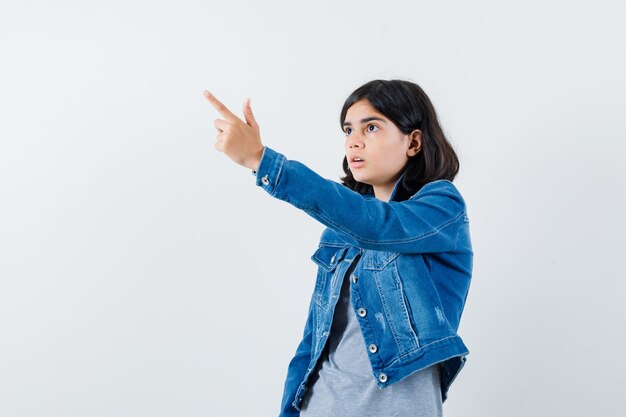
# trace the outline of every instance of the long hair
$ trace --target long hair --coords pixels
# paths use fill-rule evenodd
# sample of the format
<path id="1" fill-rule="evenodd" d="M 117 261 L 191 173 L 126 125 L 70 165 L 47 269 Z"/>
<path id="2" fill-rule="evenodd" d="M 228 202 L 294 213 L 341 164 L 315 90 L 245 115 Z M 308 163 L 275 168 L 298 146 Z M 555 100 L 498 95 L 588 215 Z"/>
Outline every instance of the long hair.
<path id="1" fill-rule="evenodd" d="M 420 151 L 410 159 L 400 172 L 404 172 L 401 185 L 409 196 L 417 192 L 426 183 L 440 179 L 453 180 L 459 169 L 459 160 L 454 150 L 442 130 L 435 110 L 429 98 L 420 86 L 411 81 L 395 80 L 372 80 L 357 88 L 346 100 L 342 108 L 340 118 L 340 125 L 342 129 L 348 109 L 357 101 L 365 99 L 382 114 L 389 119 L 405 134 L 409 134 L 417 128 L 422 132 L 422 143 Z M 340 178 L 342 184 L 361 194 L 373 194 L 373 188 L 370 184 L 361 183 L 355 180 L 349 168 L 347 157 L 344 156 L 343 165 L 345 176 Z"/>

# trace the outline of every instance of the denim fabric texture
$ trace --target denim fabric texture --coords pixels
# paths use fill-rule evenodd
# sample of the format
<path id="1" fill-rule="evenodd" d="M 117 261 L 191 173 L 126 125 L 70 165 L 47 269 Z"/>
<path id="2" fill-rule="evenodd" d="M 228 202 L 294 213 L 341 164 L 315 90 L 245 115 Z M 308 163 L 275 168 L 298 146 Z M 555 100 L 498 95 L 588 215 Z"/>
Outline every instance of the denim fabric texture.
<path id="1" fill-rule="evenodd" d="M 463 367 L 469 352 L 457 332 L 471 281 L 473 258 L 468 217 L 464 199 L 450 180 L 438 180 L 427 183 L 414 195 L 407 195 L 401 186 L 401 176 L 396 183 L 389 202 L 379 200 L 372 194 L 362 195 L 337 182 L 322 177 L 303 164 L 265 146 L 256 177 L 256 183 L 274 197 L 297 207 L 326 226 L 311 260 L 317 265 L 317 275 L 302 339 L 288 367 L 279 416 L 297 416 L 312 373 L 325 346 L 332 323 L 334 309 L 340 294 L 342 278 L 357 255 L 361 255 L 351 276 L 353 308 L 358 317 L 373 375 L 381 390 L 414 372 L 435 364 L 440 366 L 442 402 L 446 400 L 449 387 Z"/>

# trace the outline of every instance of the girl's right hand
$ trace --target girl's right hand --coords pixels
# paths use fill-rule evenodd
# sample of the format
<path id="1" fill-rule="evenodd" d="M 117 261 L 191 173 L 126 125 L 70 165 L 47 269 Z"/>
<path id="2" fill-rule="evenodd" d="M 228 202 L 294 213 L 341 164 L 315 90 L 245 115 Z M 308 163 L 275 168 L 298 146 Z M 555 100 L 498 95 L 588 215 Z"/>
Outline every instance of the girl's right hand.
<path id="1" fill-rule="evenodd" d="M 214 148 L 224 153 L 235 162 L 257 172 L 264 149 L 260 136 L 260 129 L 252 112 L 249 98 L 245 101 L 243 110 L 245 118 L 245 122 L 238 117 L 233 113 L 213 95 L 209 92 L 205 90 L 203 94 L 207 99 L 224 118 L 215 120 L 214 124 L 219 133 Z"/>

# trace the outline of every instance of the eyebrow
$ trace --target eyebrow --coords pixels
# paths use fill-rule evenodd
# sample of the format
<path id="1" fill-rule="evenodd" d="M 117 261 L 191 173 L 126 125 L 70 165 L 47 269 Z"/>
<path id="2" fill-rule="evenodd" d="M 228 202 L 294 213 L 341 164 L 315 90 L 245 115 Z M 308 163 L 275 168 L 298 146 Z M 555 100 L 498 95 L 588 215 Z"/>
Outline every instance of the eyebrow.
<path id="1" fill-rule="evenodd" d="M 369 121 L 375 120 L 380 121 L 386 124 L 386 122 L 384 119 L 374 116 L 369 116 L 371 117 L 367 117 L 360 120 L 361 124 L 365 123 Z M 351 126 L 353 125 L 349 122 L 344 122 L 343 124 L 344 128 L 346 126 Z"/>

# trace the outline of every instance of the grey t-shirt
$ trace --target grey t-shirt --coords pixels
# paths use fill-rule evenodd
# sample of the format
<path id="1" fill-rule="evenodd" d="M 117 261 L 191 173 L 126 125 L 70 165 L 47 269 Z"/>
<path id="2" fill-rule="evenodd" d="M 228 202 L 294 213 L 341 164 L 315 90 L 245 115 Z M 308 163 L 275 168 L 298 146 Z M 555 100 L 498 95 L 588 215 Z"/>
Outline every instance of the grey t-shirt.
<path id="1" fill-rule="evenodd" d="M 442 404 L 438 365 L 434 365 L 414 373 L 399 381 L 384 388 L 379 388 L 374 377 L 364 341 L 351 300 L 350 291 L 351 281 L 349 277 L 357 262 L 353 262 L 344 277 L 340 297 L 337 303 L 327 345 L 315 371 L 311 377 L 310 386 L 303 400 L 300 417 L 382 417 L 442 417 Z"/>

